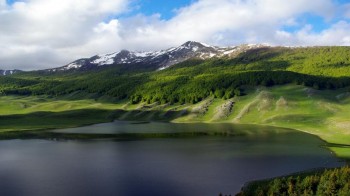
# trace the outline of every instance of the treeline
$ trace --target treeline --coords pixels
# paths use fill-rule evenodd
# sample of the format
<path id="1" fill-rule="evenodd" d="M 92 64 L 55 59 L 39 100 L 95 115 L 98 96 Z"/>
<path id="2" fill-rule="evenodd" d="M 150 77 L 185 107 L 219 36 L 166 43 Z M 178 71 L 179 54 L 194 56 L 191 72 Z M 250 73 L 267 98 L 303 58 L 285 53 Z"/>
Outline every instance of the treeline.
<path id="1" fill-rule="evenodd" d="M 0 95 L 13 94 L 24 95 L 31 94 L 31 90 L 30 92 L 27 88 L 29 86 L 37 85 L 35 84 L 39 83 L 33 80 L 29 80 L 20 78 L 6 77 L 0 77 Z"/>
<path id="2" fill-rule="evenodd" d="M 178 75 L 170 76 L 146 74 L 125 75 L 121 75 L 113 77 L 107 77 L 103 74 L 94 76 L 88 79 L 84 78 L 73 79 L 41 80 L 31 81 L 21 80 L 17 85 L 14 79 L 5 85 L 1 85 L 1 90 L 2 94 L 35 95 L 44 95 L 42 94 L 57 96 L 68 94 L 78 91 L 84 91 L 88 93 L 96 93 L 102 95 L 108 95 L 121 100 L 127 98 L 134 103 L 143 102 L 152 103 L 156 102 L 167 103 L 196 103 L 204 99 L 209 96 L 226 99 L 236 96 L 240 96 L 243 94 L 242 87 L 246 85 L 255 86 L 259 85 L 266 86 L 280 85 L 292 83 L 306 86 L 318 89 L 335 89 L 350 86 L 350 79 L 344 77 L 336 78 L 313 76 L 287 71 L 247 71 L 243 72 L 214 74 L 188 75 Z"/>
<path id="3" fill-rule="evenodd" d="M 162 77 L 157 80 L 150 81 L 137 89 L 135 94 L 131 96 L 131 100 L 135 103 L 142 101 L 150 103 L 154 102 L 169 103 L 173 103 L 177 102 L 184 103 L 195 103 L 211 95 L 213 95 L 218 98 L 228 99 L 233 97 L 242 95 L 242 86 L 248 85 L 255 86 L 259 85 L 268 86 L 279 85 L 293 83 L 319 89 L 332 89 L 345 87 L 350 85 L 350 81 L 349 78 L 331 78 L 312 76 L 286 71 L 253 71 L 249 72 L 241 72 L 234 74 L 223 74 L 201 75 L 194 77 L 185 76 L 173 77 Z"/>
<path id="4" fill-rule="evenodd" d="M 250 195 L 264 196 L 271 195 L 288 195 L 292 196 L 307 195 L 335 195 L 346 196 L 350 194 L 350 167 L 343 167 L 341 168 L 326 170 L 322 172 L 318 172 L 314 174 L 300 176 L 294 176 L 278 178 L 265 182 L 257 182 L 249 184 L 241 193 L 237 194 L 241 196 Z"/>

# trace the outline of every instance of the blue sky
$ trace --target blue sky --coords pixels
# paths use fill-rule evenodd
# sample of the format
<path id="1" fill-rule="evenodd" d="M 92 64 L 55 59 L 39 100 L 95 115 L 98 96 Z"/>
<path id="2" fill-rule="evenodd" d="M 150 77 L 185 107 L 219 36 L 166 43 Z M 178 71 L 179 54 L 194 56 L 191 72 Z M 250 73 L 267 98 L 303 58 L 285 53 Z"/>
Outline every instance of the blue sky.
<path id="1" fill-rule="evenodd" d="M 295 0 L 291 1 L 283 0 L 25 0 L 21 1 L 9 0 L 0 0 L 0 69 L 7 69 L 16 68 L 28 70 L 46 68 L 64 65 L 78 58 L 87 57 L 97 54 L 115 52 L 123 49 L 132 50 L 157 50 L 177 46 L 189 40 L 204 42 L 208 44 L 220 46 L 229 46 L 247 43 L 261 43 L 286 46 L 350 45 L 350 0 Z"/>
<path id="2" fill-rule="evenodd" d="M 190 5 L 196 1 L 194 0 L 172 0 L 168 1 L 164 0 L 138 0 L 140 1 L 135 1 L 136 5 L 133 11 L 127 14 L 126 16 L 131 16 L 135 14 L 146 14 L 144 15 L 161 14 L 161 19 L 168 20 L 176 15 L 176 10 L 186 6 Z M 348 19 L 344 18 L 340 15 L 336 15 L 329 21 L 323 17 L 315 14 L 310 13 L 306 13 L 299 16 L 298 19 L 301 24 L 308 24 L 312 26 L 314 32 L 321 32 L 326 29 L 330 27 L 333 23 L 339 20 L 344 20 L 349 21 Z M 290 32 L 294 32 L 299 30 L 301 26 L 288 26 L 283 28 L 284 30 Z M 350 0 L 335 0 L 334 3 L 341 5 L 345 4 L 350 3 Z"/>
<path id="3" fill-rule="evenodd" d="M 176 12 L 176 9 L 190 5 L 195 0 L 139 0 L 135 1 L 136 8 L 135 9 L 131 14 L 141 13 L 147 15 L 151 15 L 157 13 L 161 14 L 162 19 L 168 20 L 175 16 Z"/>
<path id="4" fill-rule="evenodd" d="M 135 6 L 131 12 L 127 13 L 124 17 L 131 16 L 137 14 L 141 14 L 148 15 L 159 14 L 161 15 L 161 19 L 166 20 L 170 19 L 176 15 L 176 10 L 177 10 L 192 4 L 197 0 L 136 0 L 134 3 Z M 305 13 L 297 17 L 301 24 L 308 24 L 312 26 L 314 32 L 321 32 L 329 27 L 335 22 L 342 19 L 343 20 L 349 21 L 348 19 L 344 18 L 340 15 L 335 15 L 331 20 L 327 20 L 323 17 L 315 14 L 310 13 Z M 294 32 L 299 30 L 301 26 L 288 26 L 281 28 L 288 32 Z M 350 3 L 350 0 L 334 0 L 333 2 L 336 4 L 342 5 Z"/>
<path id="5" fill-rule="evenodd" d="M 187 6 L 192 4 L 196 0 L 140 0 L 135 2 L 138 9 L 135 8 L 135 10 L 127 14 L 127 16 L 132 16 L 130 15 L 141 13 L 141 14 L 150 15 L 158 13 L 161 15 L 161 19 L 168 20 L 176 15 L 176 10 Z M 342 19 L 348 21 L 350 21 L 344 18 L 340 15 L 335 15 L 334 18 L 328 21 L 323 17 L 315 14 L 305 13 L 298 17 L 298 20 L 303 24 L 308 24 L 312 26 L 314 32 L 321 32 L 326 29 L 330 27 L 335 21 Z M 288 26 L 282 28 L 289 32 L 294 32 L 299 30 L 301 26 Z M 334 2 L 341 5 L 343 4 L 350 3 L 350 0 L 335 0 Z"/>

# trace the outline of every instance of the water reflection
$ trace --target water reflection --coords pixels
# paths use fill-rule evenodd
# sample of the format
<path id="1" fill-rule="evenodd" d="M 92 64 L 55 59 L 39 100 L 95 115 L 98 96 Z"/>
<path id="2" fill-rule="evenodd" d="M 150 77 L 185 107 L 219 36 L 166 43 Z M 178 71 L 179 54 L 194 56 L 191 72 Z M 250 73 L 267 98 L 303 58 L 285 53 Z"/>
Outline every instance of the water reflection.
<path id="1" fill-rule="evenodd" d="M 323 142 L 312 135 L 280 129 L 271 130 L 268 126 L 257 130 L 248 127 L 227 127 L 227 125 L 219 125 L 211 126 L 183 124 L 169 129 L 169 125 L 153 123 L 145 124 L 122 124 L 114 123 L 97 125 L 83 128 L 60 130 L 65 131 L 105 132 L 110 131 L 119 132 L 162 131 L 174 131 L 195 130 L 223 131 L 241 131 L 253 134 L 242 134 L 232 137 L 212 137 L 208 136 L 188 138 L 178 138 L 154 139 L 127 141 L 60 141 L 38 140 L 18 140 L 0 141 L 0 187 L 2 195 L 165 195 L 217 195 L 221 192 L 227 194 L 235 194 L 245 182 L 252 180 L 266 178 L 319 167 L 333 167 L 343 165 L 328 150 L 322 147 Z M 254 134 L 258 132 L 264 134 Z"/>

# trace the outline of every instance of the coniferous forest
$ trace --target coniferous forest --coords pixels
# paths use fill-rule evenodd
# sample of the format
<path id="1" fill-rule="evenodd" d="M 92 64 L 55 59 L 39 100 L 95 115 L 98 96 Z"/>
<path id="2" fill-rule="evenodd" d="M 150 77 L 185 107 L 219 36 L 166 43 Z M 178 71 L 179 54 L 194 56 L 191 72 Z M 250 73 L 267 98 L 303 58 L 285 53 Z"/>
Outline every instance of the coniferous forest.
<path id="1" fill-rule="evenodd" d="M 258 182 L 254 182 L 245 187 L 243 191 L 239 195 L 243 196 L 246 195 L 256 195 L 260 196 L 269 195 L 328 195 L 334 195 L 345 196 L 349 194 L 350 190 L 350 167 L 342 167 L 344 168 L 330 169 L 322 171 L 315 172 L 311 174 L 307 174 L 295 175 L 286 177 L 276 178 L 271 180 Z"/>

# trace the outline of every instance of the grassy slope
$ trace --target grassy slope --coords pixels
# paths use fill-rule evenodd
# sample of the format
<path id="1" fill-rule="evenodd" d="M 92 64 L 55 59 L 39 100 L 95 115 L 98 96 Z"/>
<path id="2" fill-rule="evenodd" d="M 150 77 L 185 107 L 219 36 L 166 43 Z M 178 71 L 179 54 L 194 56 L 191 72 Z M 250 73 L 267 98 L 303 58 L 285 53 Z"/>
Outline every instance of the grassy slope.
<path id="1" fill-rule="evenodd" d="M 240 98 L 236 105 L 237 109 L 229 118 L 235 122 L 248 123 L 265 124 L 296 129 L 317 135 L 326 141 L 330 143 L 350 145 L 350 121 L 349 116 L 350 102 L 350 96 L 345 89 L 330 91 L 317 91 L 312 89 L 299 86 L 288 85 L 278 87 L 257 89 L 248 96 Z M 350 149 L 339 146 L 335 146 L 330 148 L 340 156 L 349 157 Z"/>
<path id="2" fill-rule="evenodd" d="M 22 97 L 18 96 L 0 96 L 0 131 L 31 130 L 71 127 L 110 121 L 114 119 L 127 120 L 157 120 L 177 122 L 225 122 L 251 124 L 263 124 L 296 129 L 317 135 L 328 142 L 336 144 L 350 145 L 350 93 L 345 89 L 319 91 L 301 86 L 289 85 L 271 87 L 246 87 L 246 95 L 228 100 L 208 98 L 196 104 L 173 105 L 165 104 L 131 104 L 126 101 L 115 103 L 105 102 L 110 99 L 106 96 L 99 99 L 79 99 L 88 96 L 76 94 L 56 99 L 41 96 L 37 97 L 33 96 Z M 349 157 L 349 148 L 333 144 L 331 148 L 340 156 Z M 232 110 L 229 110 L 229 103 L 233 103 Z"/>
<path id="3" fill-rule="evenodd" d="M 229 96 L 242 85 L 265 85 L 295 83 L 322 89 L 330 89 L 350 86 L 350 59 L 348 55 L 350 51 L 350 47 L 323 47 L 301 48 L 287 48 L 275 47 L 254 49 L 241 53 L 233 57 L 225 57 L 206 60 L 191 60 L 180 63 L 162 71 L 142 70 L 134 65 L 124 65 L 106 67 L 90 71 L 75 71 L 54 73 L 38 72 L 28 72 L 0 78 L 0 94 L 11 95 L 15 94 L 26 95 L 45 95 L 60 96 L 80 91 L 112 96 L 120 100 L 127 98 L 136 102 L 140 101 L 170 103 L 176 102 L 187 103 L 195 103 L 217 92 L 224 92 L 225 95 Z"/>
<path id="4" fill-rule="evenodd" d="M 73 127 L 90 124 L 104 122 L 111 120 L 109 116 L 112 114 L 112 110 L 122 106 L 118 104 L 105 103 L 91 99 L 81 100 L 59 99 L 55 99 L 44 96 L 1 96 L 0 101 L 0 131 L 7 131 L 30 130 L 47 129 L 58 128 Z M 67 98 L 66 96 L 61 98 Z"/>
<path id="5" fill-rule="evenodd" d="M 165 70 L 154 72 L 133 70 L 131 66 L 115 66 L 91 72 L 80 72 L 49 74 L 34 72 L 18 74 L 10 77 L 0 77 L 0 94 L 39 94 L 43 96 L 30 96 L 26 97 L 6 96 L 0 97 L 0 131 L 40 129 L 79 126 L 87 124 L 109 121 L 115 118 L 123 120 L 157 120 L 177 122 L 228 122 L 264 124 L 292 128 L 312 133 L 331 143 L 350 145 L 350 122 L 349 117 L 350 101 L 348 89 L 328 90 L 319 91 L 301 86 L 289 85 L 270 87 L 254 87 L 245 89 L 246 96 L 236 97 L 229 100 L 216 99 L 212 97 L 213 92 L 220 90 L 227 92 L 243 84 L 259 85 L 265 82 L 259 81 L 259 74 L 262 80 L 281 74 L 280 82 L 287 82 L 302 83 L 306 77 L 308 86 L 313 86 L 315 81 L 322 80 L 325 89 L 329 83 L 338 87 L 349 85 L 350 61 L 349 57 L 350 47 L 323 47 L 297 48 L 293 49 L 276 47 L 250 50 L 235 57 L 200 61 L 196 60 L 184 62 Z M 136 95 L 141 96 L 139 100 L 147 101 L 152 104 L 141 103 L 134 105 L 125 100 Z M 350 154 L 348 149 L 333 145 L 332 149 L 339 154 Z M 168 103 L 176 100 L 187 104 L 179 105 L 159 104 L 159 102 Z M 290 81 L 282 81 L 287 76 L 292 77 Z M 202 99 L 204 100 L 195 104 L 189 104 Z M 50 98 L 46 95 L 56 96 L 60 98 Z"/>

